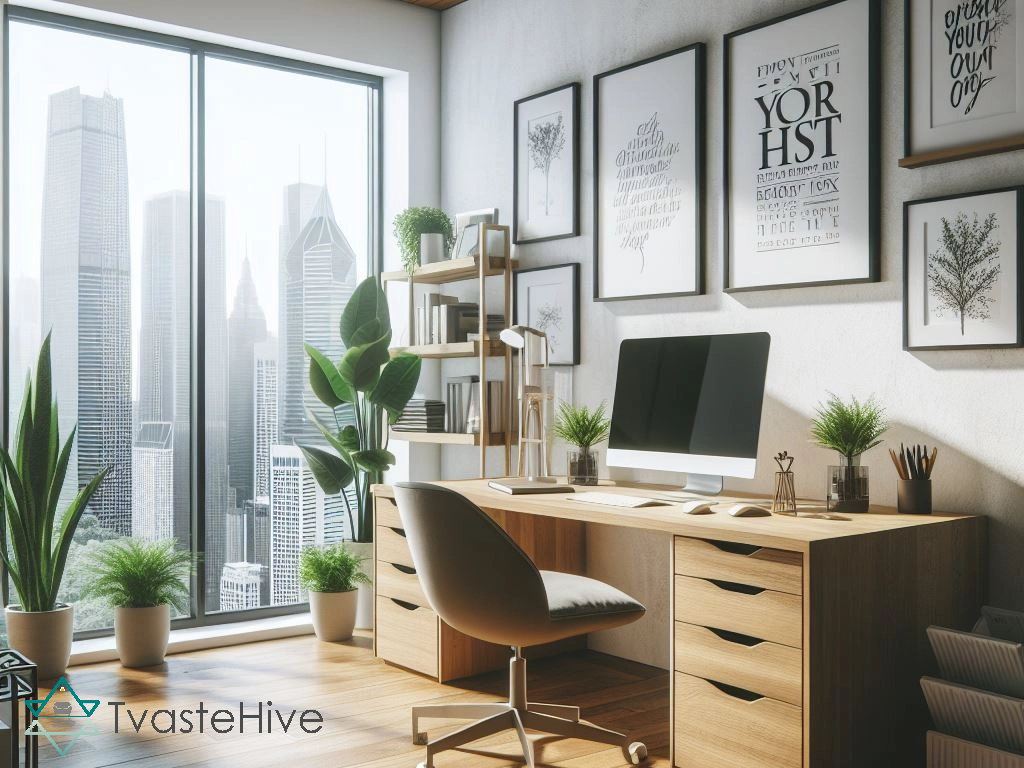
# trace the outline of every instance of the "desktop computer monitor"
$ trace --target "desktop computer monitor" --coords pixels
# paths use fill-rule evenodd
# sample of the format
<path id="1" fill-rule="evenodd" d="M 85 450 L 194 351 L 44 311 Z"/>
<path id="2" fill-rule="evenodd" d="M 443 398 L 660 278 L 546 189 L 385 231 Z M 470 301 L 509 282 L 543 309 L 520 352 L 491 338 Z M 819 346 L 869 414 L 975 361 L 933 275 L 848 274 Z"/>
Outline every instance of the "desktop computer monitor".
<path id="1" fill-rule="evenodd" d="M 724 476 L 747 478 L 754 477 L 770 339 L 767 333 L 738 334 L 632 339 L 621 342 L 607 456 L 608 465 L 687 473 L 686 491 L 708 494 L 721 492 Z"/>

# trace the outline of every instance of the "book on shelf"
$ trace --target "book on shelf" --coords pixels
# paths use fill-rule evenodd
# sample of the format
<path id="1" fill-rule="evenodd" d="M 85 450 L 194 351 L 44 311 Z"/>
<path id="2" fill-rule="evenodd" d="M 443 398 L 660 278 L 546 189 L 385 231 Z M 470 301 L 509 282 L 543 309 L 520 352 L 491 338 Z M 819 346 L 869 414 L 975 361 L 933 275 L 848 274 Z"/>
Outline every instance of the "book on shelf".
<path id="1" fill-rule="evenodd" d="M 475 433 L 480 431 L 480 413 L 481 391 L 479 375 L 449 377 L 446 388 L 447 404 L 446 431 L 457 433 Z M 500 433 L 505 431 L 507 416 L 504 400 L 504 381 L 487 381 L 486 386 L 489 433 Z"/>
<path id="2" fill-rule="evenodd" d="M 472 302 L 457 302 L 454 297 L 431 294 L 437 300 L 417 306 L 415 321 L 416 325 L 415 334 L 416 343 L 422 345 L 433 345 L 459 343 L 469 341 L 468 335 L 479 331 L 479 304 Z M 487 318 L 487 333 L 495 334 L 505 327 L 505 320 L 503 314 L 489 314 Z"/>
<path id="3" fill-rule="evenodd" d="M 414 399 L 409 401 L 402 415 L 392 427 L 395 432 L 445 432 L 445 413 L 446 407 L 443 401 L 423 399 Z"/>

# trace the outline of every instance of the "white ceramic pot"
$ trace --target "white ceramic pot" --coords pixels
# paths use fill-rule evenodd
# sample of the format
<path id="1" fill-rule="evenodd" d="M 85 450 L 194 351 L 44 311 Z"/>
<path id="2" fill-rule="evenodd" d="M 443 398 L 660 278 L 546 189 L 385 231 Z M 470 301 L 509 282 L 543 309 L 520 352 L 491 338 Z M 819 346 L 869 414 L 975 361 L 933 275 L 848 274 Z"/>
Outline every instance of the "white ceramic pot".
<path id="1" fill-rule="evenodd" d="M 420 265 L 441 261 L 446 258 L 444 236 L 439 233 L 426 233 L 421 234 L 420 247 Z"/>
<path id="2" fill-rule="evenodd" d="M 374 588 L 372 583 L 366 584 L 360 583 L 358 587 L 355 627 L 359 629 L 373 629 L 374 623 Z M 372 580 L 373 576 L 373 564 L 374 546 L 372 542 L 346 542 L 346 549 L 363 559 L 360 570 Z"/>
<path id="3" fill-rule="evenodd" d="M 160 605 L 159 606 L 135 608 L 121 607 L 117 608 L 115 614 L 115 643 L 122 665 L 131 668 L 155 666 L 163 663 L 169 639 L 170 627 L 170 605 Z"/>
<path id="4" fill-rule="evenodd" d="M 39 681 L 52 680 L 61 677 L 65 672 L 70 658 L 73 633 L 73 606 L 59 605 L 55 610 L 42 612 L 24 612 L 17 606 L 6 607 L 5 614 L 9 646 L 21 652 L 37 665 Z"/>
<path id="5" fill-rule="evenodd" d="M 346 592 L 309 592 L 310 609 L 315 632 L 318 639 L 325 642 L 336 642 L 351 638 L 356 621 L 357 589 Z"/>

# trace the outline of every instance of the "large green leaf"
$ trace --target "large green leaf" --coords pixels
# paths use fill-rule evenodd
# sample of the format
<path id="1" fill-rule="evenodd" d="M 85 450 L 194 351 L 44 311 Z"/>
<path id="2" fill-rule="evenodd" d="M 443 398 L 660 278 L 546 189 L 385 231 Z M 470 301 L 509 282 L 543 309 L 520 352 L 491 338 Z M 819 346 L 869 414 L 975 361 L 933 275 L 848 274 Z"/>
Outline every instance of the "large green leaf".
<path id="1" fill-rule="evenodd" d="M 65 568 L 68 554 L 74 533 L 82 516 L 86 510 L 88 503 L 110 471 L 110 467 L 106 467 L 96 475 L 82 488 L 64 513 L 57 541 L 54 560 L 48 574 L 49 582 L 46 598 L 48 606 L 42 610 L 50 610 L 54 608 Z"/>
<path id="2" fill-rule="evenodd" d="M 391 329 L 387 298 L 374 276 L 370 276 L 360 283 L 347 303 L 342 315 L 339 328 L 342 341 L 349 349 L 367 344 L 390 333 Z M 374 322 L 378 324 L 374 330 L 372 340 L 364 337 L 370 330 L 359 332 L 366 326 Z"/>
<path id="3" fill-rule="evenodd" d="M 341 376 L 353 390 L 366 392 L 374 388 L 380 378 L 381 368 L 388 360 L 390 356 L 388 348 L 391 336 L 390 330 L 386 336 L 372 343 L 348 349 L 339 365 L 339 371 Z"/>
<path id="4" fill-rule="evenodd" d="M 422 363 L 419 357 L 405 353 L 394 356 L 386 365 L 381 372 L 379 381 L 369 394 L 369 401 L 387 410 L 390 424 L 396 423 L 413 395 L 420 376 Z"/>
<path id="5" fill-rule="evenodd" d="M 360 441 L 357 429 L 352 425 L 346 425 L 339 435 L 339 441 L 344 449 L 350 453 L 354 453 L 360 450 Z"/>
<path id="6" fill-rule="evenodd" d="M 390 452 L 383 449 L 371 449 L 369 450 L 359 451 L 353 454 L 353 458 L 358 466 L 363 470 L 370 472 L 383 472 L 387 470 L 396 463 L 396 457 Z"/>
<path id="7" fill-rule="evenodd" d="M 303 445 L 298 445 L 306 459 L 317 483 L 326 494 L 333 495 L 338 493 L 353 482 L 354 475 L 352 469 L 336 454 L 319 448 Z"/>
<path id="8" fill-rule="evenodd" d="M 310 358 L 309 378 L 311 387 L 314 393 L 322 403 L 332 409 L 355 399 L 351 389 L 341 376 L 337 367 L 322 353 L 310 344 L 306 344 L 305 349 Z"/>

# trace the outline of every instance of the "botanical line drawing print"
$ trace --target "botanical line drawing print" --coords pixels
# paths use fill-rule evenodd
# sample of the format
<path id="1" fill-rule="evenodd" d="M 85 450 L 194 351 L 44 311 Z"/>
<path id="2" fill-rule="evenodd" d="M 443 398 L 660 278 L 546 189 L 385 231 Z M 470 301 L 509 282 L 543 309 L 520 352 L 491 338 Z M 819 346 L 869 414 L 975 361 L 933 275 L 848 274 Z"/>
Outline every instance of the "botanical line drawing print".
<path id="1" fill-rule="evenodd" d="M 529 130 L 527 135 L 529 155 L 534 167 L 544 173 L 545 181 L 545 187 L 544 210 L 545 216 L 549 215 L 550 209 L 550 173 L 552 162 L 560 156 L 566 142 L 564 122 L 560 112 L 556 120 L 547 120 L 539 122 Z"/>
<path id="2" fill-rule="evenodd" d="M 561 307 L 551 303 L 544 303 L 538 308 L 533 322 L 537 330 L 543 331 L 547 334 L 550 352 L 553 354 L 557 347 L 558 335 L 561 329 L 561 325 L 563 317 L 563 312 Z"/>
<path id="3" fill-rule="evenodd" d="M 1000 274 L 999 254 L 1002 242 L 992 239 L 993 232 L 999 228 L 996 213 L 991 213 L 982 221 L 975 212 L 972 219 L 961 211 L 952 222 L 946 217 L 941 218 L 941 247 L 928 255 L 928 290 L 940 308 L 950 311 L 959 316 L 961 335 L 965 335 L 965 322 L 967 318 L 974 320 L 986 320 L 991 318 L 990 308 L 995 301 L 991 294 Z"/>

